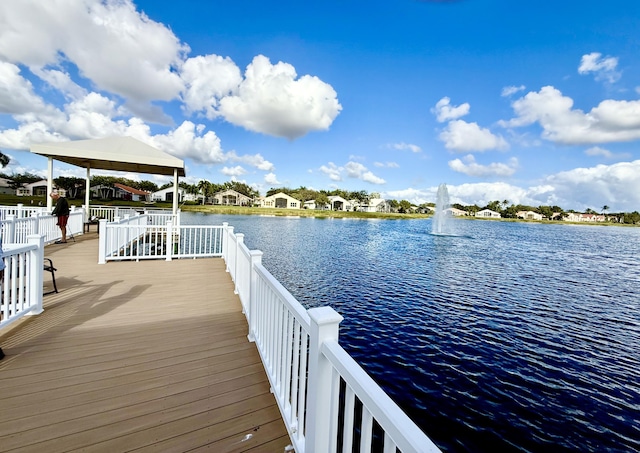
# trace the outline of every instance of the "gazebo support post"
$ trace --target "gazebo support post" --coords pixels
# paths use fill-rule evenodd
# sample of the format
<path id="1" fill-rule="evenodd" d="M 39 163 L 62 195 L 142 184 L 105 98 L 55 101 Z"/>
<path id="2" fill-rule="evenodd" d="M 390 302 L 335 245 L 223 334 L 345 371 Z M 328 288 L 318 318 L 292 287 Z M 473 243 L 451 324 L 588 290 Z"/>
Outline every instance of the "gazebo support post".
<path id="1" fill-rule="evenodd" d="M 177 214 L 178 208 L 178 193 L 179 195 L 178 188 L 178 169 L 174 169 L 174 177 L 173 198 L 173 213 L 174 219 Z"/>
<path id="2" fill-rule="evenodd" d="M 50 196 L 53 190 L 53 157 L 48 157 L 47 181 L 47 191 L 46 195 L 47 205 L 46 203 L 48 214 L 52 211 L 53 206 L 52 205 L 52 200 Z"/>
<path id="3" fill-rule="evenodd" d="M 90 205 L 89 207 L 90 199 L 90 165 L 87 165 L 86 172 L 85 198 L 85 215 L 84 222 L 86 222 L 90 221 Z"/>

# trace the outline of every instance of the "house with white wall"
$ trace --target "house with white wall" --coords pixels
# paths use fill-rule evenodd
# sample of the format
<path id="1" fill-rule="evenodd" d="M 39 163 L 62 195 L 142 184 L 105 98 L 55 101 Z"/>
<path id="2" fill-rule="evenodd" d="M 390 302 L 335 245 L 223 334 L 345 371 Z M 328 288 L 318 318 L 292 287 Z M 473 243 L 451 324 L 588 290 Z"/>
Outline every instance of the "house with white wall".
<path id="1" fill-rule="evenodd" d="M 483 209 L 485 210 L 478 211 L 475 215 L 475 217 L 484 218 L 501 218 L 501 214 L 495 211 L 487 209 Z"/>
<path id="2" fill-rule="evenodd" d="M 261 197 L 259 200 L 259 207 L 270 208 L 293 209 L 301 209 L 303 204 L 301 201 L 294 198 L 282 192 L 280 192 L 267 197 Z"/>
<path id="3" fill-rule="evenodd" d="M 213 204 L 216 205 L 249 206 L 253 205 L 253 198 L 245 195 L 232 189 L 222 191 L 218 192 L 213 195 Z"/>
<path id="4" fill-rule="evenodd" d="M 444 210 L 446 214 L 456 217 L 469 215 L 466 211 L 458 209 L 454 207 L 450 207 Z"/>
<path id="5" fill-rule="evenodd" d="M 535 211 L 518 211 L 516 214 L 517 217 L 522 219 L 529 220 L 543 220 L 544 216 L 542 214 L 534 212 Z"/>
<path id="6" fill-rule="evenodd" d="M 161 189 L 152 193 L 150 197 L 152 201 L 169 202 L 173 202 L 174 192 L 174 187 L 166 187 L 168 188 Z M 181 203 L 184 201 L 187 201 L 186 191 L 183 187 L 178 187 L 178 202 Z M 197 199 L 193 195 L 189 201 L 194 201 Z"/>
<path id="7" fill-rule="evenodd" d="M 353 207 L 351 203 L 345 199 L 339 196 L 329 196 L 328 199 L 329 199 L 330 209 L 336 211 L 352 211 Z"/>
<path id="8" fill-rule="evenodd" d="M 387 203 L 385 199 L 379 198 L 371 198 L 368 203 L 364 203 L 359 206 L 357 210 L 364 212 L 390 212 L 390 207 L 389 203 Z"/>

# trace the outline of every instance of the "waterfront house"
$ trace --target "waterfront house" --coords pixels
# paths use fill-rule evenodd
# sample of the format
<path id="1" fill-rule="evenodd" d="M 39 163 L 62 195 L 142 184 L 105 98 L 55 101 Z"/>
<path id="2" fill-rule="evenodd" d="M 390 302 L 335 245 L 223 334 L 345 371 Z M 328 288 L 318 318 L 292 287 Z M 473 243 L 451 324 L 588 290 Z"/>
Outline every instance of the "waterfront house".
<path id="1" fill-rule="evenodd" d="M 445 209 L 445 213 L 449 215 L 457 217 L 460 216 L 466 216 L 467 214 L 467 212 L 463 210 L 462 210 L 452 207 Z"/>
<path id="2" fill-rule="evenodd" d="M 484 218 L 501 218 L 501 214 L 495 211 L 487 209 L 483 209 L 485 210 L 478 211 L 475 215 L 475 217 Z"/>
<path id="3" fill-rule="evenodd" d="M 517 217 L 522 219 L 529 220 L 541 220 L 543 219 L 543 215 L 539 213 L 532 211 L 518 211 L 516 214 Z"/>
<path id="4" fill-rule="evenodd" d="M 270 208 L 293 209 L 301 209 L 302 205 L 302 202 L 282 192 L 280 192 L 273 195 L 266 197 L 261 197 L 259 200 L 259 207 Z"/>
<path id="5" fill-rule="evenodd" d="M 366 203 L 364 203 L 359 206 L 358 210 L 364 212 L 390 212 L 390 207 L 389 203 L 387 203 L 385 199 L 379 198 L 372 198 Z"/>
<path id="6" fill-rule="evenodd" d="M 152 201 L 160 201 L 169 202 L 173 201 L 174 191 L 174 187 L 168 187 L 152 193 L 151 198 Z M 184 188 L 178 186 L 178 202 L 191 201 L 201 201 L 204 197 L 203 195 L 199 194 L 188 193 Z"/>
<path id="7" fill-rule="evenodd" d="M 114 198 L 118 199 L 134 201 L 149 201 L 150 193 L 146 191 L 138 189 L 122 184 L 118 183 L 114 183 Z"/>
<path id="8" fill-rule="evenodd" d="M 232 189 L 222 191 L 218 192 L 213 195 L 213 204 L 216 205 L 250 206 L 253 204 L 253 198 L 245 195 Z"/>
<path id="9" fill-rule="evenodd" d="M 349 211 L 353 210 L 352 204 L 345 199 L 339 196 L 330 196 L 328 197 L 330 204 L 330 209 L 336 211 Z"/>
<path id="10" fill-rule="evenodd" d="M 571 222 L 605 222 L 607 218 L 603 215 L 594 214 L 590 214 L 576 213 L 570 212 L 565 214 L 564 220 Z"/>
<path id="11" fill-rule="evenodd" d="M 28 184 L 25 184 L 24 187 L 20 187 L 14 192 L 10 189 L 14 193 L 18 196 L 47 196 L 47 182 L 45 179 Z M 9 193 L 4 191 L 1 193 Z M 57 192 L 62 193 L 60 190 Z M 63 193 L 62 196 L 66 196 Z"/>

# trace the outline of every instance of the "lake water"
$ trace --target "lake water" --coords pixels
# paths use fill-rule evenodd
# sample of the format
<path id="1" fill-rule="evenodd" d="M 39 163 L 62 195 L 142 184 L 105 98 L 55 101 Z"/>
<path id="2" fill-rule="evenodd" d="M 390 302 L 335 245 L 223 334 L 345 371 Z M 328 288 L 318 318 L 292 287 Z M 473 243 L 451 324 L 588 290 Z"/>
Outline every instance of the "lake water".
<path id="1" fill-rule="evenodd" d="M 225 221 L 244 234 L 247 247 L 264 251 L 263 264 L 306 307 L 330 305 L 345 317 L 340 330 L 340 343 L 444 451 L 640 451 L 640 228 L 584 226 L 458 220 L 454 226 L 460 237 L 432 236 L 430 220 L 357 220 L 208 215 L 183 213 L 183 224 L 218 224 Z"/>

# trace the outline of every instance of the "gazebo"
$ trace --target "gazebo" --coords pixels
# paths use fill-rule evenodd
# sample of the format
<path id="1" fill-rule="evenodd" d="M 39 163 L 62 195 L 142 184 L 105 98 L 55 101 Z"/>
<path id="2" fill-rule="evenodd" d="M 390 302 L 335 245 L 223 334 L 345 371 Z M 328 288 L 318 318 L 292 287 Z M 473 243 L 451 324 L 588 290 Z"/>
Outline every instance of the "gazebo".
<path id="1" fill-rule="evenodd" d="M 178 204 L 178 178 L 186 176 L 184 161 L 131 137 L 124 136 L 85 140 L 39 144 L 31 146 L 31 152 L 48 158 L 47 192 L 51 193 L 53 186 L 53 159 L 73 165 L 86 168 L 86 186 L 85 203 L 87 217 L 89 212 L 90 184 L 90 169 L 98 169 L 173 176 L 174 180 L 173 214 L 177 214 Z M 52 210 L 52 200 L 47 197 L 47 209 Z"/>

